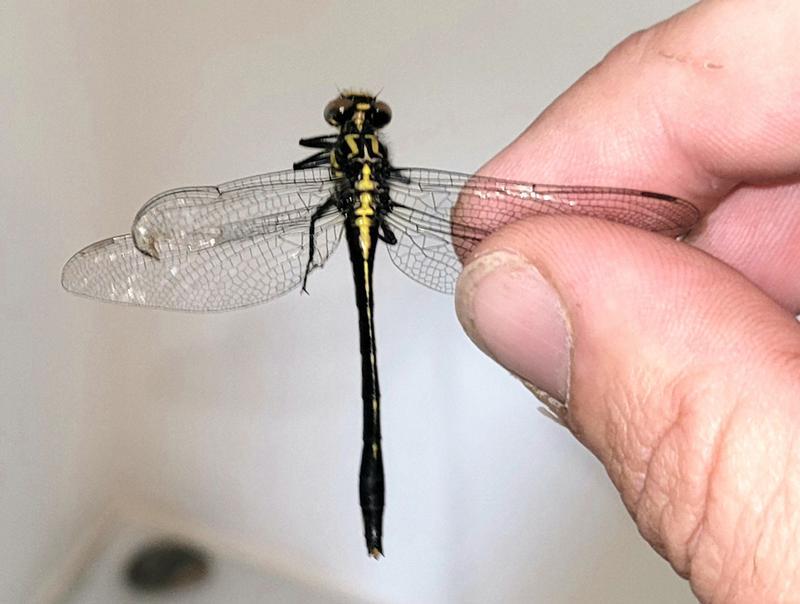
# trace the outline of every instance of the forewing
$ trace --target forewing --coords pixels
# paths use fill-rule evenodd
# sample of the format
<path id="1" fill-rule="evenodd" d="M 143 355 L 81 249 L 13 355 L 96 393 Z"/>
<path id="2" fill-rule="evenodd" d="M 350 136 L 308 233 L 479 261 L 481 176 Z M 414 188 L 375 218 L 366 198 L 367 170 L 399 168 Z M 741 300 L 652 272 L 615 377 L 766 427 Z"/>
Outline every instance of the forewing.
<path id="1" fill-rule="evenodd" d="M 175 252 L 191 252 L 236 240 L 291 231 L 300 224 L 307 223 L 314 210 L 328 199 L 335 190 L 337 182 L 325 167 L 303 170 L 290 170 L 259 175 L 233 181 L 213 187 L 194 187 L 171 190 L 155 196 L 141 208 L 134 219 L 132 233 L 136 247 L 146 254 L 156 257 L 169 250 Z"/>
<path id="2" fill-rule="evenodd" d="M 637 190 L 605 187 L 541 185 L 420 168 L 394 169 L 389 182 L 394 205 L 387 219 L 399 242 L 394 246 L 388 246 L 391 259 L 401 270 L 416 280 L 436 290 L 451 293 L 461 268 L 461 259 L 467 256 L 482 239 L 503 226 L 526 217 L 536 215 L 582 215 L 600 218 L 671 236 L 685 234 L 699 220 L 699 210 L 689 202 L 672 196 Z"/>
<path id="3" fill-rule="evenodd" d="M 335 190 L 335 182 L 326 168 L 272 173 L 234 181 L 215 187 L 199 187 L 178 189 L 156 196 L 141 209 L 134 222 L 133 234 L 110 238 L 91 245 L 74 255 L 64 267 L 61 281 L 65 288 L 78 294 L 115 302 L 185 311 L 214 311 L 238 308 L 266 301 L 292 289 L 302 282 L 309 254 L 310 222 L 313 215 Z M 341 239 L 343 216 L 332 205 L 319 217 L 315 226 L 315 266 L 323 265 Z"/>

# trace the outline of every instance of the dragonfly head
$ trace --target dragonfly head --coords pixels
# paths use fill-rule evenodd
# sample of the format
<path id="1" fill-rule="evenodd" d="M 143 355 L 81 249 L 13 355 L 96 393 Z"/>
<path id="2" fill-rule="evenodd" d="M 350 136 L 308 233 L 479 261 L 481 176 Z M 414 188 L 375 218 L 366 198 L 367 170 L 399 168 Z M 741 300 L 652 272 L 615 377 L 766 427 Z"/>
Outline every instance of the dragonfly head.
<path id="1" fill-rule="evenodd" d="M 334 127 L 342 128 L 349 122 L 355 122 L 359 131 L 364 124 L 368 124 L 374 129 L 380 129 L 387 125 L 391 120 L 392 113 L 390 107 L 385 102 L 377 100 L 375 96 L 365 92 L 345 91 L 327 104 L 324 111 L 325 120 Z"/>

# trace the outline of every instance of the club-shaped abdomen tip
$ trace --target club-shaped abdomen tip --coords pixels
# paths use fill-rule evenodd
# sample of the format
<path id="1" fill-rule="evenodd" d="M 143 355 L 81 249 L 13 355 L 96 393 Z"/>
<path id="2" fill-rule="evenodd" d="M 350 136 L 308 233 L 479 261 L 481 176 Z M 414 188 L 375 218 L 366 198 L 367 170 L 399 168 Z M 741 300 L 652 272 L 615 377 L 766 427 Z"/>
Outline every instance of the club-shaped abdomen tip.
<path id="1" fill-rule="evenodd" d="M 368 531 L 367 546 L 368 555 L 377 560 L 383 557 L 383 553 L 382 540 L 378 531 Z M 376 528 L 374 524 L 371 528 Z"/>
<path id="2" fill-rule="evenodd" d="M 383 555 L 382 538 L 382 506 L 371 509 L 362 509 L 364 525 L 364 533 L 368 555 L 375 559 L 379 559 Z"/>

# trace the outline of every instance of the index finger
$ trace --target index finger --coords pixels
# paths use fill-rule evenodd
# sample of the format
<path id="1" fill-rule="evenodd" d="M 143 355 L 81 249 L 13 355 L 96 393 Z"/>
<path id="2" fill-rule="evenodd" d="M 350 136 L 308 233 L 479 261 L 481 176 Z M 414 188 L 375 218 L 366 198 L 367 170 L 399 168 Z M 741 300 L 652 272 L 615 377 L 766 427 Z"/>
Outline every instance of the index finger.
<path id="1" fill-rule="evenodd" d="M 689 200 L 707 214 L 735 192 L 737 209 L 721 212 L 722 221 L 710 220 L 692 241 L 743 271 L 786 307 L 800 308 L 800 259 L 786 261 L 800 245 L 800 152 L 800 80 L 793 65 L 800 54 L 800 38 L 793 29 L 800 20 L 800 3 L 787 0 L 766 3 L 743 0 L 707 0 L 622 42 L 540 115 L 524 133 L 483 168 L 481 174 L 538 182 L 621 186 L 662 192 Z M 720 237 L 717 231 L 742 221 L 736 237 Z M 737 263 L 743 247 L 749 248 L 748 261 Z M 772 183 L 782 183 L 779 193 L 770 196 Z M 795 276 L 787 286 L 787 271 Z"/>

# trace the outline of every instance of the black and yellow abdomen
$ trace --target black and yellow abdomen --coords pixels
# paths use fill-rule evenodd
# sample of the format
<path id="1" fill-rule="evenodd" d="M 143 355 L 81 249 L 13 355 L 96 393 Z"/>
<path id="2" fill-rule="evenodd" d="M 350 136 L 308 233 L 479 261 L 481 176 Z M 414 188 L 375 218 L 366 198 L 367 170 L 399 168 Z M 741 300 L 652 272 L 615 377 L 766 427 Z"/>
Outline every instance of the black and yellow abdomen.
<path id="1" fill-rule="evenodd" d="M 384 181 L 389 169 L 387 151 L 379 139 L 378 130 L 389 122 L 391 115 L 389 107 L 368 94 L 344 93 L 325 108 L 326 121 L 340 129 L 334 142 L 323 138 L 307 140 L 308 146 L 321 147 L 323 151 L 311 157 L 305 165 L 317 165 L 327 161 L 333 174 L 340 182 L 337 192 L 330 200 L 345 217 L 345 231 L 353 273 L 359 322 L 359 333 L 362 370 L 363 440 L 359 487 L 359 495 L 368 553 L 377 559 L 382 553 L 382 520 L 384 508 L 384 476 L 381 445 L 380 404 L 373 311 L 374 307 L 372 276 L 379 229 L 383 229 L 385 241 L 387 227 L 380 222 L 388 209 L 381 206 L 388 203 Z M 310 234 L 313 239 L 313 225 Z"/>
<path id="2" fill-rule="evenodd" d="M 363 443 L 359 491 L 368 551 L 371 556 L 378 558 L 382 553 L 382 520 L 384 505 L 384 477 L 381 446 L 380 411 L 380 394 L 378 378 L 375 335 L 373 315 L 374 303 L 372 280 L 376 243 L 378 239 L 378 223 L 376 217 L 376 183 L 372 180 L 370 163 L 363 163 L 361 170 L 361 175 L 354 187 L 355 204 L 349 217 L 346 232 L 353 272 L 359 321 L 360 346 L 362 365 Z"/>

